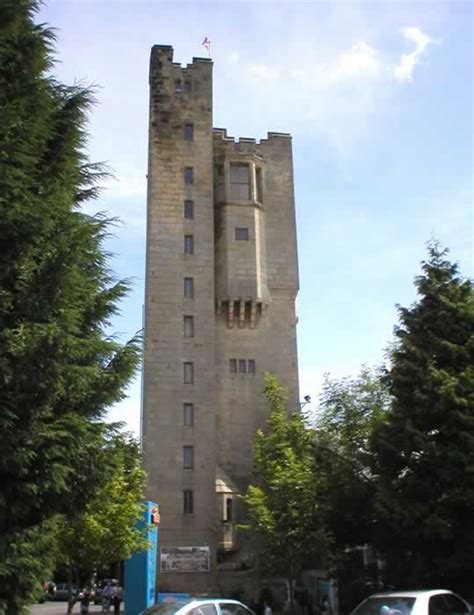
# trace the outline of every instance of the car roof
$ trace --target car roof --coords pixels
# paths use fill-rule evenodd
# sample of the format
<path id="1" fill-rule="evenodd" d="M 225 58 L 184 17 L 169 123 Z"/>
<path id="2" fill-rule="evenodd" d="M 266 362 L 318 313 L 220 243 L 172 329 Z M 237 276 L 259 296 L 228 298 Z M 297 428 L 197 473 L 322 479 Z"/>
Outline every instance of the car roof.
<path id="1" fill-rule="evenodd" d="M 428 596 L 437 595 L 441 593 L 453 593 L 449 590 L 443 589 L 438 589 L 434 590 L 411 590 L 413 591 L 406 590 L 398 591 L 382 592 L 373 594 L 368 598 L 399 597 L 411 597 Z"/>
<path id="2" fill-rule="evenodd" d="M 202 603 L 204 602 L 209 603 L 218 603 L 223 602 L 237 604 L 242 604 L 241 602 L 234 599 L 220 598 L 206 598 L 198 597 L 196 598 L 192 598 L 186 601 L 185 600 L 186 604 L 190 604 L 191 602 Z"/>

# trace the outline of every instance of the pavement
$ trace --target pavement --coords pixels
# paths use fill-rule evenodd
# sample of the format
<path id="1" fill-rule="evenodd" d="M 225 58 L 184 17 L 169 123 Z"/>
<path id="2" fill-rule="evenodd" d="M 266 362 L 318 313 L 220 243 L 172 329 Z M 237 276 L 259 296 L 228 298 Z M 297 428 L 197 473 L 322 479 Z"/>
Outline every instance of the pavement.
<path id="1" fill-rule="evenodd" d="M 67 615 L 67 609 L 68 605 L 66 601 L 48 601 L 44 603 L 32 605 L 29 609 L 30 615 Z M 90 605 L 89 610 L 90 615 L 95 614 L 102 613 L 102 605 Z M 74 614 L 80 614 L 80 603 L 75 603 L 73 610 Z M 114 612 L 112 608 L 108 615 L 113 615 Z M 122 603 L 121 614 L 123 615 L 124 612 Z"/>

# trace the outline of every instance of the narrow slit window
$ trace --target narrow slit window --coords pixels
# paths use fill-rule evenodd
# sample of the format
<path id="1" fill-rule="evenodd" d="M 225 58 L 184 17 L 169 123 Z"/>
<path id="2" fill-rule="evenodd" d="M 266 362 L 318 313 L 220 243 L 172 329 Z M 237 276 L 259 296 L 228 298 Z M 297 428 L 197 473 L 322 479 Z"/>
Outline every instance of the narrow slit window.
<path id="1" fill-rule="evenodd" d="M 183 367 L 184 373 L 183 375 L 184 379 L 184 384 L 193 384 L 194 382 L 194 364 L 191 362 L 185 362 L 184 365 L 184 369 Z"/>
<path id="2" fill-rule="evenodd" d="M 184 240 L 184 250 L 185 254 L 193 254 L 194 252 L 194 239 L 193 235 L 185 235 Z"/>
<path id="3" fill-rule="evenodd" d="M 247 228 L 239 227 L 235 227 L 235 240 L 240 241 L 248 241 L 249 239 L 249 229 Z"/>
<path id="4" fill-rule="evenodd" d="M 247 367 L 246 363 L 247 363 L 245 359 L 239 359 L 238 364 L 239 369 L 239 373 L 243 374 L 247 373 Z"/>
<path id="5" fill-rule="evenodd" d="M 194 298 L 194 278 L 190 277 L 185 277 L 184 280 L 184 297 L 190 299 Z"/>
<path id="6" fill-rule="evenodd" d="M 237 360 L 235 359 L 230 359 L 229 362 L 229 369 L 230 373 L 237 373 Z"/>
<path id="7" fill-rule="evenodd" d="M 256 194 L 257 202 L 262 203 L 263 201 L 262 179 L 262 172 L 261 168 L 257 167 L 256 170 Z"/>
<path id="8" fill-rule="evenodd" d="M 183 468 L 186 469 L 193 469 L 194 467 L 194 447 L 192 446 L 184 446 L 183 449 Z"/>
<path id="9" fill-rule="evenodd" d="M 183 406 L 183 422 L 184 426 L 193 426 L 194 424 L 194 404 L 192 403 L 184 403 Z"/>
<path id="10" fill-rule="evenodd" d="M 192 123 L 186 123 L 184 127 L 184 136 L 185 140 L 189 141 L 193 141 L 194 135 L 194 127 Z"/>
<path id="11" fill-rule="evenodd" d="M 194 316 L 190 315 L 185 315 L 183 318 L 184 337 L 194 337 Z"/>
<path id="12" fill-rule="evenodd" d="M 185 167 L 184 174 L 185 180 L 185 184 L 190 185 L 194 184 L 194 171 L 193 167 Z"/>
<path id="13" fill-rule="evenodd" d="M 227 497 L 225 501 L 225 517 L 224 521 L 231 522 L 233 518 L 233 500 L 231 497 Z"/>
<path id="14" fill-rule="evenodd" d="M 188 489 L 183 491 L 183 513 L 186 515 L 192 515 L 194 512 L 194 495 L 193 491 Z"/>
<path id="15" fill-rule="evenodd" d="M 255 360 L 253 359 L 249 359 L 247 363 L 248 374 L 252 374 L 253 375 L 256 373 L 255 368 Z"/>
<path id="16" fill-rule="evenodd" d="M 185 200 L 184 203 L 184 218 L 187 219 L 193 219 L 194 217 L 194 201 L 192 200 Z"/>

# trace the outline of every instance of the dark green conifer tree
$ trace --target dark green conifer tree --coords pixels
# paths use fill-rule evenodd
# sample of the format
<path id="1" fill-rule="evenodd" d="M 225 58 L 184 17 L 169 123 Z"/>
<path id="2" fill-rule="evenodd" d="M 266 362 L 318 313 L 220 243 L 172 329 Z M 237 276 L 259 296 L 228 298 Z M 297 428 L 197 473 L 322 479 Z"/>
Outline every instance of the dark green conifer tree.
<path id="1" fill-rule="evenodd" d="M 410 308 L 399 308 L 400 323 L 395 330 L 396 342 L 391 353 L 391 365 L 386 379 L 394 401 L 386 420 L 375 431 L 373 443 L 377 458 L 379 529 L 380 546 L 387 558 L 387 580 L 399 587 L 421 587 L 446 586 L 460 591 L 472 589 L 472 572 L 474 564 L 474 302 L 471 282 L 460 277 L 457 265 L 450 262 L 437 242 L 429 244 L 427 260 L 422 264 L 422 273 L 415 282 L 419 298 Z"/>
<path id="2" fill-rule="evenodd" d="M 86 215 L 81 207 L 84 202 L 97 196 L 97 182 L 103 177 L 100 166 L 88 163 L 84 149 L 86 116 L 92 99 L 89 89 L 63 86 L 51 77 L 53 35 L 47 27 L 35 24 L 36 0 L 3 1 L 0 13 L 0 612 L 17 613 L 31 594 L 37 572 L 47 573 L 47 561 L 52 549 L 46 548 L 57 513 L 70 514 L 85 504 L 82 496 L 91 477 L 90 449 L 94 441 L 94 422 L 99 421 L 109 405 L 122 398 L 124 389 L 139 362 L 139 346 L 135 340 L 123 346 L 104 332 L 127 288 L 127 282 L 114 280 L 102 244 L 110 222 L 103 217 Z"/>

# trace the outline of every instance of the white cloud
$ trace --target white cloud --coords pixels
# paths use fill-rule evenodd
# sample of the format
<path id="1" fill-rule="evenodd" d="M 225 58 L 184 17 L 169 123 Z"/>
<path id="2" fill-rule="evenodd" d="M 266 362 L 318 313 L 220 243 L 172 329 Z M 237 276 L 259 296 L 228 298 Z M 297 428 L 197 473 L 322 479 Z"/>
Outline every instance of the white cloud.
<path id="1" fill-rule="evenodd" d="M 404 36 L 409 40 L 414 43 L 415 47 L 411 53 L 406 54 L 402 54 L 399 64 L 394 68 L 394 75 L 397 80 L 402 81 L 412 80 L 413 72 L 416 66 L 420 61 L 421 57 L 426 53 L 426 50 L 431 41 L 429 36 L 416 27 L 405 27 L 401 29 Z"/>
<path id="2" fill-rule="evenodd" d="M 359 41 L 353 45 L 349 51 L 342 54 L 337 62 L 336 69 L 336 75 L 339 79 L 356 77 L 366 75 L 376 75 L 380 69 L 380 63 L 377 50 L 372 47 L 363 41 Z"/>

